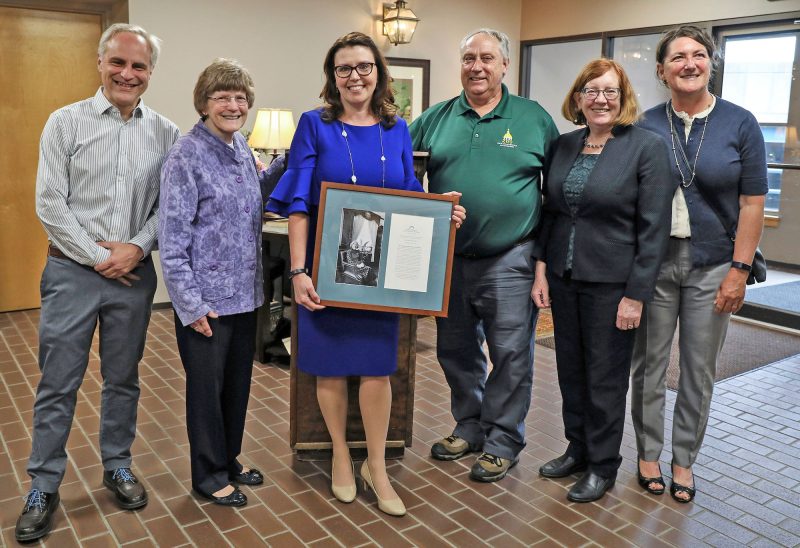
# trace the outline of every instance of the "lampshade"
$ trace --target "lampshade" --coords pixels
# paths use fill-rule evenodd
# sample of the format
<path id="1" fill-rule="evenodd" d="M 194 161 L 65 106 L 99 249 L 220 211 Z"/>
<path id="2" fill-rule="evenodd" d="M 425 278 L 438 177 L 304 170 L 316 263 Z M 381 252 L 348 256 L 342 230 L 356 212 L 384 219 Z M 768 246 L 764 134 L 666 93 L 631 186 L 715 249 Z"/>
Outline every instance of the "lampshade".
<path id="1" fill-rule="evenodd" d="M 402 0 L 397 0 L 394 5 L 385 5 L 383 17 L 383 34 L 386 35 L 391 43 L 396 44 L 410 43 L 416 28 L 417 24 L 420 20 L 411 10 L 406 7 L 406 2 Z"/>
<path id="2" fill-rule="evenodd" d="M 271 150 L 275 153 L 279 150 L 289 150 L 295 130 L 293 115 L 291 110 L 266 108 L 262 108 L 257 110 L 257 115 L 253 130 L 248 141 L 250 147 L 256 149 Z"/>

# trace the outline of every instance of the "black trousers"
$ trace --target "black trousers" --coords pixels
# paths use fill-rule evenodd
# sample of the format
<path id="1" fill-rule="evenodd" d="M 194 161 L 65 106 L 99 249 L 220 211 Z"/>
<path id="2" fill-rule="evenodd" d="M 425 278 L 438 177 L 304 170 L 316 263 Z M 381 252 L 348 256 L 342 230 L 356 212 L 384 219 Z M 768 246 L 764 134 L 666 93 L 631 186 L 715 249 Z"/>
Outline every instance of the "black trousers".
<path id="1" fill-rule="evenodd" d="M 209 338 L 196 332 L 190 327 L 183 327 L 176 315 L 175 322 L 178 348 L 186 374 L 186 415 L 191 461 L 192 488 L 205 494 L 211 494 L 230 484 L 231 479 L 243 469 L 237 458 L 241 451 L 246 413 L 249 397 L 255 343 L 256 315 L 256 311 L 208 319 L 213 333 Z"/>
<path id="2" fill-rule="evenodd" d="M 603 477 L 614 476 L 621 463 L 620 449 L 624 427 L 626 400 L 635 330 L 618 330 L 615 325 L 618 306 L 624 292 L 624 284 L 582 282 L 564 278 L 548 273 L 554 327 L 558 378 L 563 402 L 562 412 L 566 438 L 570 444 L 566 452 L 578 459 L 587 459 L 590 470 Z"/>

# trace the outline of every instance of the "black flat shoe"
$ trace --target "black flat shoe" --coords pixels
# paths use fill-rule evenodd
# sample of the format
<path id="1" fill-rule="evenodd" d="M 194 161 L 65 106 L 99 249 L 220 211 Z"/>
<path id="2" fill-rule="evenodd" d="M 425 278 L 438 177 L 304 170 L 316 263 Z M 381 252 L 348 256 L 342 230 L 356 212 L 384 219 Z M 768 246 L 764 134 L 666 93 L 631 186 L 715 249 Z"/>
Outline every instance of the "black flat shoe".
<path id="1" fill-rule="evenodd" d="M 146 505 L 148 501 L 146 490 L 129 468 L 119 468 L 112 471 L 104 471 L 103 478 L 103 483 L 115 496 L 117 504 L 121 509 L 130 510 L 140 508 Z"/>
<path id="2" fill-rule="evenodd" d="M 202 497 L 209 500 L 218 505 L 234 507 L 240 507 L 247 504 L 247 497 L 238 488 L 234 488 L 234 491 L 230 494 L 226 496 L 220 497 L 204 493 L 196 489 L 195 492 Z"/>
<path id="3" fill-rule="evenodd" d="M 673 480 L 670 486 L 670 495 L 675 501 L 683 504 L 691 502 L 694 499 L 696 492 L 694 485 L 690 486 L 686 486 L 675 482 L 673 478 Z M 679 494 L 686 494 L 689 498 L 683 498 L 676 496 Z M 671 465 L 671 470 L 674 478 L 674 462 Z M 694 482 L 694 475 L 693 477 L 693 484 Z"/>
<path id="4" fill-rule="evenodd" d="M 247 472 L 242 472 L 230 479 L 238 484 L 251 485 L 261 485 L 264 481 L 264 476 L 258 469 L 252 468 Z"/>
<path id="5" fill-rule="evenodd" d="M 665 490 L 665 483 L 662 475 L 661 474 L 657 477 L 644 477 L 641 473 L 638 460 L 637 458 L 637 470 L 638 482 L 641 487 L 653 495 L 662 495 Z M 657 484 L 659 487 L 652 487 L 651 484 Z"/>
<path id="6" fill-rule="evenodd" d="M 582 503 L 595 501 L 603 497 L 604 495 L 615 483 L 616 475 L 606 478 L 600 476 L 593 472 L 586 472 L 581 478 L 569 491 L 567 495 L 567 499 L 573 502 L 578 502 Z"/>
<path id="7" fill-rule="evenodd" d="M 584 460 L 578 460 L 571 456 L 565 453 L 565 454 L 548 462 L 539 468 L 540 475 L 547 478 L 561 478 L 569 476 L 574 473 L 586 470 L 588 463 Z"/>
<path id="8" fill-rule="evenodd" d="M 15 529 L 15 537 L 18 542 L 29 542 L 40 538 L 48 534 L 52 528 L 53 520 L 53 516 L 58 507 L 59 501 L 59 496 L 58 492 L 52 493 L 45 493 L 36 489 L 32 489 L 28 495 L 22 512 L 17 521 Z"/>

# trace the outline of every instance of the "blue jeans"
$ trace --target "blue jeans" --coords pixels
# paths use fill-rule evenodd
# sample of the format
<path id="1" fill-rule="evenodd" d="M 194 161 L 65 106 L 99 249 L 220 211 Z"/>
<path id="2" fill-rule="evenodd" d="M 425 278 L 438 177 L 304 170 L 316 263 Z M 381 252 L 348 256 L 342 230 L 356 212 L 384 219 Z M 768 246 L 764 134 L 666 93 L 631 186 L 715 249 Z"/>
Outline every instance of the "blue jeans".
<path id="1" fill-rule="evenodd" d="M 483 447 L 486 452 L 507 459 L 514 459 L 525 446 L 525 420 L 530 404 L 533 378 L 534 332 L 538 312 L 530 296 L 534 276 L 533 241 L 518 244 L 500 255 L 484 258 L 468 258 L 456 256 L 453 263 L 448 318 L 437 318 L 437 356 L 451 390 L 451 410 L 457 423 L 454 433 L 469 442 Z M 488 372 L 487 361 L 482 348 L 484 341 L 488 347 L 492 370 Z"/>

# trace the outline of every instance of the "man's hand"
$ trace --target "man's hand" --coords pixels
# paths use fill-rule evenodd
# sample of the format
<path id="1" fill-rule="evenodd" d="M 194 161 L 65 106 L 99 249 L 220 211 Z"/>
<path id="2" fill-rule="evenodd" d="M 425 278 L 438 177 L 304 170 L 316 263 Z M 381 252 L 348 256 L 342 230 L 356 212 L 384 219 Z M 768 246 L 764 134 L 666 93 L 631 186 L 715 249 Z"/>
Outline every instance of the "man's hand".
<path id="1" fill-rule="evenodd" d="M 144 257 L 143 251 L 138 245 L 120 242 L 109 242 L 101 241 L 97 244 L 111 251 L 111 255 L 109 259 L 95 266 L 94 270 L 103 276 L 110 279 L 116 279 L 125 285 L 130 286 L 132 281 L 141 279 L 137 276 L 129 272 L 141 265 L 141 262 Z"/>

